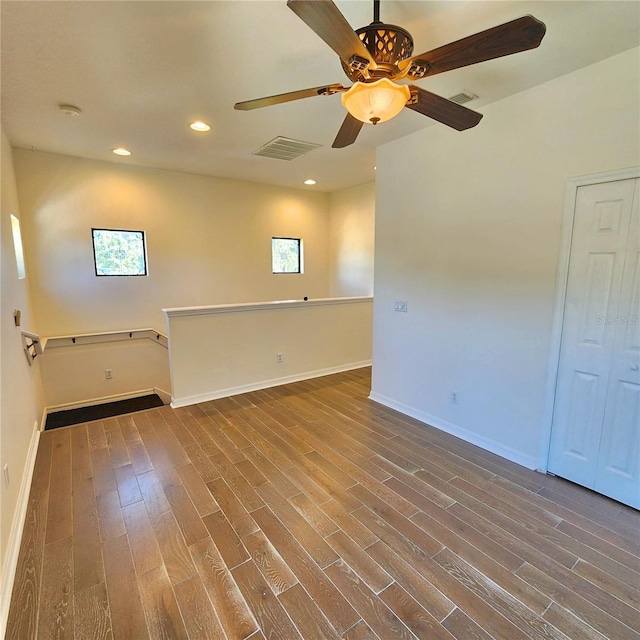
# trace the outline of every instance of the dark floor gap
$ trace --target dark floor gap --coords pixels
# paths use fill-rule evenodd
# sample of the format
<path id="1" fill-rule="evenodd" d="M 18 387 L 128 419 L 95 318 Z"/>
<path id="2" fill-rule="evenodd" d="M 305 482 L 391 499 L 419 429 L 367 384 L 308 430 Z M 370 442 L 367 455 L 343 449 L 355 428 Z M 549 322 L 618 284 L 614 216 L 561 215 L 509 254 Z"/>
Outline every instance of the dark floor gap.
<path id="1" fill-rule="evenodd" d="M 139 397 L 79 408 L 53 412 L 47 415 L 45 430 L 49 430 L 61 427 L 84 423 L 148 409 L 163 406 L 161 398 L 155 393 Z"/>

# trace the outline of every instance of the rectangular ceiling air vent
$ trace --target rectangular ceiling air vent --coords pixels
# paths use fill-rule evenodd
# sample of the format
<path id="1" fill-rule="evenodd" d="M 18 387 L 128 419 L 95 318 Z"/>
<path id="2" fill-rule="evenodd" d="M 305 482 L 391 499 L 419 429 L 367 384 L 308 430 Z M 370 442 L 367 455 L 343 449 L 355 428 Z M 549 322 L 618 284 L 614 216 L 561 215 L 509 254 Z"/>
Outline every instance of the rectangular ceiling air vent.
<path id="1" fill-rule="evenodd" d="M 252 153 L 255 155 L 283 160 L 291 161 L 323 145 L 301 141 L 278 136 Z"/>
<path id="2" fill-rule="evenodd" d="M 467 91 L 463 91 L 448 98 L 451 101 L 461 105 L 469 102 L 478 98 L 479 96 L 471 92 Z"/>

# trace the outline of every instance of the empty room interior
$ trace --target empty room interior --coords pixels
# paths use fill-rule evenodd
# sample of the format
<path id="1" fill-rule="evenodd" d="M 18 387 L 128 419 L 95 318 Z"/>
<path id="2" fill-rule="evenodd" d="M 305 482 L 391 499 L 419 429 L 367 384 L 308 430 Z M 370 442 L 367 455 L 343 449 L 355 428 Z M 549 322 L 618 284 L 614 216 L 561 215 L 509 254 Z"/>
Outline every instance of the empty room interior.
<path id="1" fill-rule="evenodd" d="M 7 639 L 188 640 L 454 639 L 640 640 L 640 3 L 633 1 L 349 0 L 81 1 L 1 0 L 0 568 L 0 636 Z"/>

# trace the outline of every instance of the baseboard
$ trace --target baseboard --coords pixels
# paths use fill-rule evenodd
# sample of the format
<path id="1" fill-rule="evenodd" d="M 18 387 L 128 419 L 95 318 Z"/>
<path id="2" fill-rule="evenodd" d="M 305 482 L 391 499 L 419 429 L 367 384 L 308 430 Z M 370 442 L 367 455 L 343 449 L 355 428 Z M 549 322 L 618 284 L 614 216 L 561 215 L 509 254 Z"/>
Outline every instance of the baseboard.
<path id="1" fill-rule="evenodd" d="M 42 414 L 40 422 L 39 427 L 38 427 L 41 432 L 45 431 L 47 417 L 48 415 L 48 411 L 46 407 L 43 407 Z"/>
<path id="2" fill-rule="evenodd" d="M 149 388 L 126 393 L 112 395 L 98 398 L 88 399 L 76 402 L 49 406 L 45 408 L 46 415 L 60 411 L 86 407 L 109 403 L 122 400 L 126 400 L 140 397 L 158 392 L 155 388 Z M 163 402 L 165 401 L 163 396 L 158 393 Z M 170 397 L 166 392 L 162 392 L 165 396 Z"/>
<path id="3" fill-rule="evenodd" d="M 192 396 L 187 396 L 179 398 L 173 397 L 171 404 L 171 408 L 178 408 L 217 399 L 259 390 L 328 375 L 361 368 L 371 366 L 371 360 L 361 361 L 362 362 L 351 363 L 309 372 L 305 372 L 289 376 L 252 383 L 223 389 Z"/>
<path id="4" fill-rule="evenodd" d="M 171 394 L 168 392 L 164 390 L 157 388 L 154 387 L 153 390 L 154 393 L 159 396 L 162 401 L 165 405 L 169 405 L 171 402 Z"/>
<path id="5" fill-rule="evenodd" d="M 12 591 L 27 511 L 32 480 L 40 435 L 40 431 L 36 421 L 28 450 L 16 507 L 8 540 L 0 587 L 0 638 L 4 637 L 6 629 Z"/>
<path id="6" fill-rule="evenodd" d="M 537 460 L 535 456 L 528 456 L 518 451 L 475 433 L 410 406 L 371 391 L 369 399 L 416 419 L 424 423 L 479 447 L 483 449 L 529 469 L 535 470 L 537 466 Z"/>

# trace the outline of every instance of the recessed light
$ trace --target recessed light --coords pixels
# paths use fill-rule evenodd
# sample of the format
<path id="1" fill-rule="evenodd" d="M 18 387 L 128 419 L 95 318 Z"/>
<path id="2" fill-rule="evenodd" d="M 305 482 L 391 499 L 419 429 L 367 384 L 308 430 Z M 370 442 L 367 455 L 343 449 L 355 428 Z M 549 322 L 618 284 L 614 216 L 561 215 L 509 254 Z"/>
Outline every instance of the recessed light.
<path id="1" fill-rule="evenodd" d="M 315 185 L 316 183 L 316 181 L 312 179 L 308 179 L 304 181 L 305 186 L 306 185 Z"/>
<path id="2" fill-rule="evenodd" d="M 210 130 L 211 126 L 204 122 L 200 121 L 196 121 L 190 124 L 190 128 L 195 131 L 202 132 L 206 132 Z"/>
<path id="3" fill-rule="evenodd" d="M 112 152 L 117 155 L 122 156 L 130 156 L 132 152 L 125 148 L 121 147 L 118 147 L 113 149 L 112 148 Z"/>
<path id="4" fill-rule="evenodd" d="M 59 105 L 59 110 L 62 114 L 70 116 L 79 116 L 81 112 L 81 109 L 75 106 L 66 104 Z"/>

